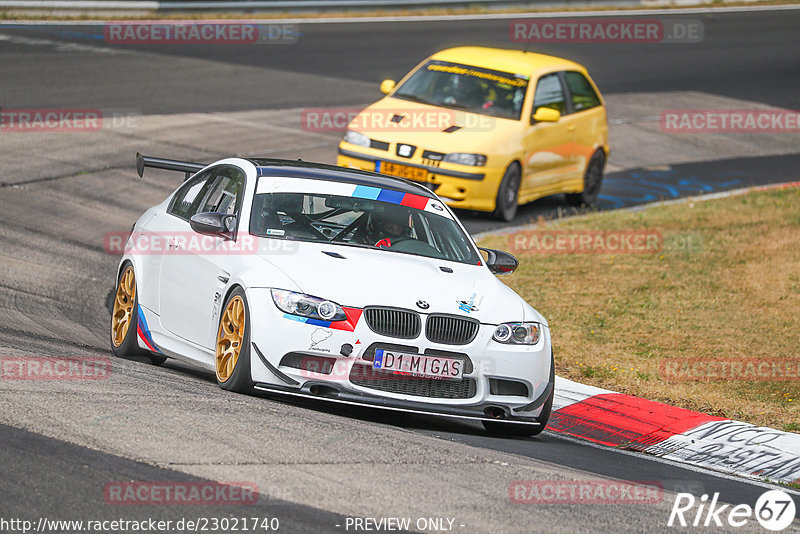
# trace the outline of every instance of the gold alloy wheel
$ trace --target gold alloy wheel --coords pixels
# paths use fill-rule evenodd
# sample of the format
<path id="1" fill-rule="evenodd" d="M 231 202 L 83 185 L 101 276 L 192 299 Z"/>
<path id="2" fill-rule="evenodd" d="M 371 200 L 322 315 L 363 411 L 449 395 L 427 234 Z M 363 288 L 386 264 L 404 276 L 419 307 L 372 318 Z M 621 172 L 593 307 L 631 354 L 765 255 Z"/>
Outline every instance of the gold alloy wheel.
<path id="1" fill-rule="evenodd" d="M 241 296 L 236 295 L 228 304 L 222 315 L 217 336 L 215 364 L 217 376 L 220 382 L 227 382 L 234 370 L 240 353 L 243 340 L 246 320 L 246 315 L 244 302 Z"/>
<path id="2" fill-rule="evenodd" d="M 118 285 L 114 302 L 112 318 L 112 341 L 115 348 L 120 347 L 124 341 L 128 332 L 133 314 L 133 307 L 135 302 L 136 290 L 136 283 L 133 268 L 129 266 L 124 272 L 120 280 Z"/>

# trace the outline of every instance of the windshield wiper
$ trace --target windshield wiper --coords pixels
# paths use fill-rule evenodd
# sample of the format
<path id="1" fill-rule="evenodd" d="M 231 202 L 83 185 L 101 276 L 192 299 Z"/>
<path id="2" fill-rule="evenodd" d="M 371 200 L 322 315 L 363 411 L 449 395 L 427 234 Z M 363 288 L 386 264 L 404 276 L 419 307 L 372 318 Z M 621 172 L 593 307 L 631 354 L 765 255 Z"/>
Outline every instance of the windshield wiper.
<path id="1" fill-rule="evenodd" d="M 443 103 L 439 105 L 446 107 L 456 109 L 472 111 L 474 112 L 475 110 L 474 108 L 466 105 L 455 103 Z"/>
<path id="2" fill-rule="evenodd" d="M 412 94 L 396 93 L 392 97 L 397 97 L 403 99 L 405 99 L 428 105 L 436 105 L 431 102 L 421 97 Z"/>
<path id="3" fill-rule="evenodd" d="M 338 244 L 362 248 L 376 248 L 366 244 L 351 242 L 352 241 L 346 241 L 342 239 L 333 239 L 327 242 L 333 244 Z"/>

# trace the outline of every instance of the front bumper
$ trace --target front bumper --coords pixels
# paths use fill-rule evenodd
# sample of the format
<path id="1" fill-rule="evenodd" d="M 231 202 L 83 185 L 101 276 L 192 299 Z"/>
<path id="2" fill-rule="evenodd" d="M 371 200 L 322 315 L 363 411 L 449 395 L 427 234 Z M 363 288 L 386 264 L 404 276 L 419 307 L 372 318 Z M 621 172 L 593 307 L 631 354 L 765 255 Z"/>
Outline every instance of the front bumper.
<path id="1" fill-rule="evenodd" d="M 443 162 L 436 166 L 424 164 L 420 161 L 391 157 L 390 153 L 349 144 L 342 142 L 338 151 L 337 165 L 346 167 L 375 172 L 381 172 L 381 162 L 390 162 L 422 169 L 426 172 L 426 177 L 422 184 L 434 191 L 446 203 L 453 208 L 466 209 L 491 212 L 495 209 L 497 193 L 505 168 L 481 167 L 471 167 Z"/>
<path id="2" fill-rule="evenodd" d="M 552 391 L 552 355 L 549 329 L 544 326 L 539 344 L 531 346 L 504 345 L 491 340 L 495 325 L 481 324 L 473 341 L 465 345 L 450 345 L 430 342 L 425 335 L 425 314 L 421 314 L 423 327 L 416 339 L 400 339 L 378 335 L 370 329 L 363 315 L 351 330 L 334 329 L 288 319 L 274 305 L 268 289 L 250 289 L 247 293 L 253 319 L 251 335 L 251 375 L 257 389 L 405 411 L 481 419 L 498 419 L 523 422 L 535 422 Z M 376 377 L 372 362 L 375 348 L 393 348 L 398 351 L 455 358 L 465 362 L 463 378 L 459 381 L 416 378 L 384 372 Z M 512 392 L 497 385 L 510 383 L 515 387 Z"/>
<path id="3" fill-rule="evenodd" d="M 295 388 L 272 384 L 258 383 L 254 386 L 256 390 L 271 393 L 276 393 L 296 397 L 333 402 L 341 404 L 372 407 L 408 413 L 449 417 L 463 419 L 501 421 L 512 423 L 542 425 L 538 420 L 517 414 L 513 414 L 494 403 L 487 403 L 475 406 L 439 406 L 411 401 L 405 401 L 377 396 L 338 390 L 331 388 L 326 384 L 309 383 L 300 388 Z M 552 383 L 542 395 L 541 400 L 538 404 L 539 409 L 547 400 L 555 384 Z M 497 410 L 502 410 L 503 416 L 498 416 Z"/>

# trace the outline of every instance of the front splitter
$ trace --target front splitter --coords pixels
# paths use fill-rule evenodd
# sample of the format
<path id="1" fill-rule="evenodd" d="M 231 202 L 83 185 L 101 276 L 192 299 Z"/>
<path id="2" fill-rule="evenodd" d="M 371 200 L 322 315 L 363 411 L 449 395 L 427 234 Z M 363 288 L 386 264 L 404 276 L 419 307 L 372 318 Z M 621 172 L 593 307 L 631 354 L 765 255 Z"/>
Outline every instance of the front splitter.
<path id="1" fill-rule="evenodd" d="M 492 403 L 488 403 L 466 407 L 459 407 L 440 405 L 434 407 L 421 403 L 360 394 L 339 390 L 331 393 L 329 384 L 323 383 L 307 383 L 300 389 L 278 385 L 262 383 L 257 383 L 253 386 L 256 390 L 301 398 L 355 406 L 359 406 L 422 415 L 432 415 L 467 420 L 504 422 L 512 424 L 520 424 L 536 426 L 542 426 L 536 419 L 520 419 L 507 417 L 501 418 L 487 417 L 483 411 L 487 408 L 501 408 L 506 412 L 507 408 Z M 316 386 L 326 388 L 327 393 L 312 393 L 310 389 Z"/>

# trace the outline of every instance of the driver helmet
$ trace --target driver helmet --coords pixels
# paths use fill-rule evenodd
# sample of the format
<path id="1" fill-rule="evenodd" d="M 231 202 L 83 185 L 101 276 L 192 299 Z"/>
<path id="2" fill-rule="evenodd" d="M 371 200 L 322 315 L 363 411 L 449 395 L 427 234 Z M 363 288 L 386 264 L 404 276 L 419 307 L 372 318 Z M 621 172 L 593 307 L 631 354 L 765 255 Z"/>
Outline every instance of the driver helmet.
<path id="1" fill-rule="evenodd" d="M 382 206 L 378 205 L 375 210 L 370 213 L 367 223 L 366 233 L 367 239 L 367 244 L 375 245 L 382 240 L 410 236 L 411 225 L 410 224 L 410 215 L 409 210 L 399 205 L 389 204 L 385 204 Z"/>
<path id="2" fill-rule="evenodd" d="M 474 78 L 464 75 L 455 75 L 451 83 L 452 93 L 455 98 L 460 102 L 475 98 L 481 89 L 480 83 Z"/>

